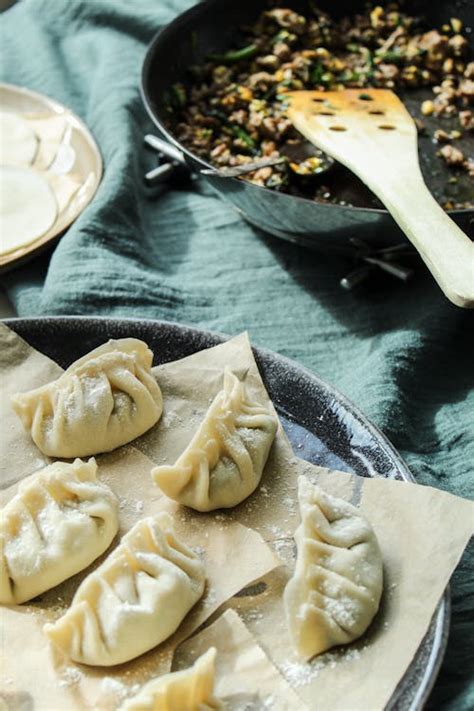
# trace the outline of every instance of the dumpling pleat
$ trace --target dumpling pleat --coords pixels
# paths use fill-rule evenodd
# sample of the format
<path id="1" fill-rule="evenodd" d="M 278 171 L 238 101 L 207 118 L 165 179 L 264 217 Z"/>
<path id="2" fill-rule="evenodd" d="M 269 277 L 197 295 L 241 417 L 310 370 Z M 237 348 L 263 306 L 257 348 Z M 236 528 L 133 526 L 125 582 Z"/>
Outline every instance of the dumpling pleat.
<path id="1" fill-rule="evenodd" d="M 30 392 L 16 395 L 12 398 L 12 405 L 40 450 L 47 456 L 69 458 L 107 452 L 131 441 L 145 432 L 157 422 L 162 413 L 163 405 L 161 391 L 151 372 L 152 353 L 143 342 L 136 339 L 123 339 L 105 344 L 72 364 L 58 380 Z"/>
<path id="2" fill-rule="evenodd" d="M 249 496 L 259 484 L 278 426 L 278 421 L 269 408 L 259 403 L 250 401 L 245 385 L 227 368 L 224 374 L 224 386 L 214 399 L 202 423 L 188 446 L 173 466 L 160 466 L 153 469 L 151 474 L 154 481 L 167 496 L 198 511 L 208 511 L 235 506 Z"/>
<path id="3" fill-rule="evenodd" d="M 127 700 L 120 706 L 119 711 L 223 711 L 224 705 L 214 694 L 214 685 L 216 649 L 212 647 L 195 662 L 193 666 L 185 670 L 171 673 L 148 682 L 135 697 Z"/>
<path id="4" fill-rule="evenodd" d="M 177 539 L 172 529 L 170 516 L 164 513 L 141 521 L 125 535 L 117 549 L 80 585 L 69 609 L 54 625 L 45 625 L 45 631 L 58 646 L 75 661 L 102 666 L 119 664 L 140 655 L 170 636 L 177 628 L 185 615 L 203 594 L 205 582 L 203 565 L 194 552 Z M 77 607 L 87 611 L 87 617 L 77 616 Z M 72 642 L 80 637 L 84 638 L 80 646 Z M 74 637 L 68 631 L 71 626 L 75 628 Z M 87 602 L 87 609 L 81 606 Z"/>
<path id="5" fill-rule="evenodd" d="M 11 592 L 0 595 L 0 602 L 4 604 L 20 604 L 49 589 L 83 569 L 104 552 L 111 542 L 118 528 L 117 508 L 118 502 L 111 490 L 96 480 L 97 465 L 92 458 L 88 463 L 77 460 L 71 464 L 59 462 L 49 466 L 21 483 L 17 495 L 4 507 L 0 521 L 0 538 L 6 563 L 3 567 L 1 588 Z M 7 569 L 14 586 L 4 581 Z"/>
<path id="6" fill-rule="evenodd" d="M 284 593 L 285 612 L 290 633 L 295 647 L 301 656 L 309 658 L 339 644 L 346 644 L 356 639 L 364 633 L 378 610 L 382 591 L 383 575 L 382 558 L 376 537 L 369 523 L 356 508 L 346 502 L 327 495 L 321 490 L 300 476 L 298 492 L 302 521 L 295 534 L 297 557 L 294 575 L 287 584 Z"/>

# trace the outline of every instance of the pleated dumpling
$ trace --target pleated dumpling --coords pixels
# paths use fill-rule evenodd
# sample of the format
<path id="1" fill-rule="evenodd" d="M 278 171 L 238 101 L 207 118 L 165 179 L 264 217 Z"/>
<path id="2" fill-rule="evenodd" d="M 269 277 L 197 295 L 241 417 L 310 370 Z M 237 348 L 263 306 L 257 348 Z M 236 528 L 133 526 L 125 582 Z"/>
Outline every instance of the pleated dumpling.
<path id="1" fill-rule="evenodd" d="M 214 694 L 214 684 L 216 649 L 213 647 L 196 660 L 192 667 L 185 670 L 164 675 L 147 683 L 136 696 L 123 703 L 118 711 L 223 711 L 224 705 Z"/>
<path id="2" fill-rule="evenodd" d="M 47 456 L 65 458 L 82 457 L 110 451 L 133 440 L 151 428 L 161 416 L 163 407 L 161 390 L 151 372 L 153 354 L 144 342 L 131 338 L 105 343 L 71 365 L 57 380 L 29 392 L 15 395 L 12 399 L 12 406 L 40 450 Z"/>
<path id="3" fill-rule="evenodd" d="M 352 642 L 365 632 L 379 608 L 383 584 L 383 568 L 381 552 L 374 532 L 370 524 L 355 507 L 343 500 L 330 496 L 300 476 L 298 496 L 302 522 L 295 533 L 297 556 L 295 572 L 284 591 L 284 602 L 287 621 L 294 646 L 300 655 L 308 659 L 335 646 Z"/>
<path id="4" fill-rule="evenodd" d="M 110 488 L 96 479 L 97 465 L 93 458 L 86 463 L 78 459 L 71 463 L 57 462 L 36 473 L 20 484 L 18 492 L 0 512 L 0 604 L 19 604 L 35 597 L 84 569 L 107 549 L 118 529 L 118 502 Z"/>
<path id="5" fill-rule="evenodd" d="M 186 615 L 203 594 L 205 583 L 204 567 L 197 555 L 177 538 L 173 530 L 171 516 L 165 512 L 141 520 L 123 537 L 119 545 L 98 568 L 87 577 L 79 587 L 68 610 L 56 623 L 45 625 L 44 630 L 51 640 L 74 661 L 90 665 L 109 666 L 129 661 L 161 643 L 176 630 Z"/>
<path id="6" fill-rule="evenodd" d="M 236 506 L 251 494 L 259 484 L 278 426 L 277 418 L 268 407 L 250 399 L 247 393 L 245 383 L 239 380 L 230 370 L 225 369 L 223 389 L 218 393 L 207 412 L 204 420 L 186 449 L 173 466 L 158 466 L 152 470 L 152 478 L 166 495 L 178 502 L 199 511 L 208 511 Z"/>

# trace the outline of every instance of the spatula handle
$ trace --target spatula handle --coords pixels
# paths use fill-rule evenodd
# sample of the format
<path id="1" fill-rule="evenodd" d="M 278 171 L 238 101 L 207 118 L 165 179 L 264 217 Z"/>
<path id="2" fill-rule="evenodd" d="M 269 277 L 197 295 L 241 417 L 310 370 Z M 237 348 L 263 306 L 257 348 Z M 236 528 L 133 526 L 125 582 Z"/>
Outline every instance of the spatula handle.
<path id="1" fill-rule="evenodd" d="M 444 211 L 432 196 L 425 184 L 420 172 L 414 166 L 411 175 L 404 174 L 404 180 L 388 181 L 383 188 L 376 191 L 402 230 L 418 251 L 440 287 L 449 300 L 456 305 L 465 308 L 474 308 L 474 245 L 468 237 Z"/>
<path id="2" fill-rule="evenodd" d="M 400 99 L 391 91 L 375 89 L 361 95 L 359 90 L 347 90 L 331 92 L 305 91 L 290 92 L 288 115 L 295 126 L 306 138 L 354 172 L 381 200 L 421 256 L 447 298 L 459 307 L 474 308 L 474 246 L 470 240 L 442 209 L 432 196 L 423 180 L 418 157 L 416 125 Z"/>

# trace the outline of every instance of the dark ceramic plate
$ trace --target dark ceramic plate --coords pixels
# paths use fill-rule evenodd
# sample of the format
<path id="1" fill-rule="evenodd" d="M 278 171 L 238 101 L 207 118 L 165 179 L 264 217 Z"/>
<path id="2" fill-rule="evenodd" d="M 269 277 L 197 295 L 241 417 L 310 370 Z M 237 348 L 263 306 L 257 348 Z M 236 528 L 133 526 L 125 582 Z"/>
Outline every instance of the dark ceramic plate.
<path id="1" fill-rule="evenodd" d="M 272 352 L 257 348 L 254 352 L 263 379 L 297 455 L 313 463 L 368 477 L 378 476 L 406 481 L 414 481 L 412 475 L 404 462 L 382 433 L 367 420 L 358 409 L 335 390 L 298 364 Z M 30 344 L 65 368 L 78 358 L 110 338 L 137 337 L 147 342 L 155 354 L 155 365 L 187 356 L 195 352 L 218 344 L 225 340 L 224 336 L 171 323 L 157 321 L 76 317 L 58 317 L 39 319 L 13 319 L 4 321 Z M 427 699 L 439 669 L 445 650 L 449 625 L 449 593 L 447 589 L 414 659 L 395 692 L 388 708 L 403 711 L 420 708 Z"/>

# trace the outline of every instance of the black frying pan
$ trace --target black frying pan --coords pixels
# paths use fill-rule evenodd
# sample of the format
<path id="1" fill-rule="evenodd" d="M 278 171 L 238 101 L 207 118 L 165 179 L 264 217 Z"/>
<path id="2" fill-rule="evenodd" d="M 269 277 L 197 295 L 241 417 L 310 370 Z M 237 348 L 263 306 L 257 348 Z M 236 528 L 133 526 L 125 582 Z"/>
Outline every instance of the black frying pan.
<path id="1" fill-rule="evenodd" d="M 204 178 L 209 181 L 219 194 L 231 202 L 249 222 L 277 236 L 315 248 L 336 251 L 352 250 L 348 239 L 357 237 L 380 248 L 406 239 L 386 210 L 369 207 L 351 207 L 320 203 L 258 187 L 246 181 L 208 175 Z M 145 105 L 161 136 L 181 150 L 190 167 L 198 172 L 211 166 L 179 143 L 164 124 L 167 116 L 164 97 L 175 82 L 188 82 L 188 68 L 203 61 L 210 53 L 218 53 L 235 46 L 236 34 L 239 27 L 253 22 L 268 4 L 267 0 L 205 0 L 181 15 L 154 37 L 146 55 L 142 71 L 142 94 Z M 409 4 L 410 13 L 424 16 L 429 27 L 438 27 L 452 17 L 459 17 L 467 27 L 474 27 L 474 3 L 470 0 L 411 0 Z M 419 144 L 422 169 L 429 187 L 436 196 L 444 189 L 449 175 L 448 169 L 435 155 L 438 148 L 430 139 L 421 137 Z M 336 16 L 351 14 L 364 7 L 364 3 L 357 0 L 319 0 L 318 6 Z M 470 237 L 474 239 L 474 210 L 456 210 L 450 212 L 451 216 Z M 430 91 L 422 88 L 402 97 L 414 115 L 419 111 L 419 105 L 424 98 L 432 97 Z M 284 5 L 300 12 L 307 12 L 307 0 L 288 0 Z M 466 178 L 461 187 L 464 191 L 464 200 L 471 187 Z M 356 181 L 354 177 L 355 190 L 353 203 L 365 204 L 358 198 Z M 340 174 L 342 184 L 348 177 Z"/>

